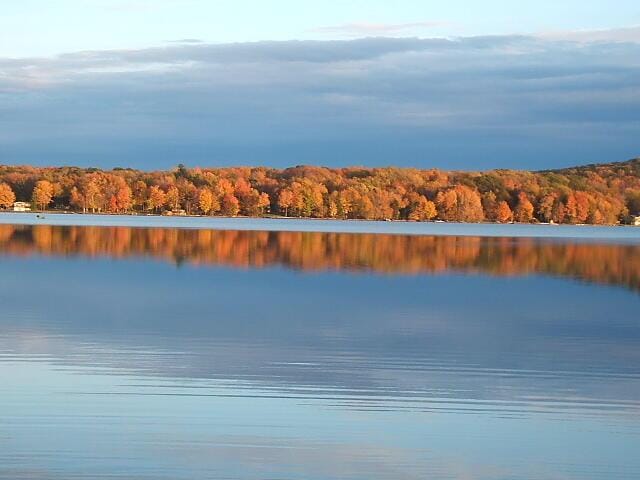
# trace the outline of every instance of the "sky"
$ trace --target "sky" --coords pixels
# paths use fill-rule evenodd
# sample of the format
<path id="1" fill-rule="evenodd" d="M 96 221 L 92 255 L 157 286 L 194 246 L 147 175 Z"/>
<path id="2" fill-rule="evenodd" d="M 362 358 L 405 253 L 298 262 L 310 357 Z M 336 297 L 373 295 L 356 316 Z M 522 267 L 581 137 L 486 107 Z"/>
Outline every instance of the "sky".
<path id="1" fill-rule="evenodd" d="M 0 18 L 0 163 L 114 167 L 165 168 L 181 162 L 191 166 L 262 165 L 282 167 L 299 164 L 433 167 L 457 169 L 520 168 L 539 169 L 597 162 L 621 161 L 640 155 L 640 3 L 632 1 L 575 1 L 428 1 L 424 0 L 368 1 L 134 0 L 26 0 L 4 4 Z"/>

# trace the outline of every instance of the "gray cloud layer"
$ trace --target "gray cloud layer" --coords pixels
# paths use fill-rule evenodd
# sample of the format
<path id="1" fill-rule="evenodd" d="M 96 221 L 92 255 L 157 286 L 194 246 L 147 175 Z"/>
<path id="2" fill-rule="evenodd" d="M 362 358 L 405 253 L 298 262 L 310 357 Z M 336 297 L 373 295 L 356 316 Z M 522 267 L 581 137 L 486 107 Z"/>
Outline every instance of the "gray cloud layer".
<path id="1" fill-rule="evenodd" d="M 455 168 L 518 167 L 534 168 L 597 161 L 622 160 L 638 154 L 640 127 L 640 43 L 631 41 L 627 31 L 620 42 L 617 36 L 573 39 L 513 36 L 456 39 L 373 38 L 348 41 L 301 41 L 228 44 L 173 44 L 160 48 L 70 53 L 53 58 L 0 59 L 0 163 L 69 163 L 106 165 L 127 164 L 148 168 L 166 166 L 180 162 L 211 165 L 241 163 L 283 165 L 303 163 L 438 166 Z"/>

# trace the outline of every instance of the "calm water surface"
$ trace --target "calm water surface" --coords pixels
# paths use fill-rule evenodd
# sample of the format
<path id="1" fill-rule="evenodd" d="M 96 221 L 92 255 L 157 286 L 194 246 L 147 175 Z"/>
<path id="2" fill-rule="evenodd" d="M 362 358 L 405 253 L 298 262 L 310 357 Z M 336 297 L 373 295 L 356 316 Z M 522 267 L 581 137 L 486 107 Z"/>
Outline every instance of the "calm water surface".
<path id="1" fill-rule="evenodd" d="M 272 218 L 179 217 L 122 215 L 58 214 L 48 213 L 40 217 L 33 213 L 15 213 L 0 213 L 0 224 L 11 224 L 67 226 L 97 226 L 114 227 L 118 226 L 160 228 L 203 229 L 250 231 L 279 231 L 316 232 L 422 235 L 538 238 L 571 238 L 577 241 L 604 240 L 612 242 L 640 243 L 640 228 L 628 227 L 575 226 L 563 225 L 491 224 L 450 223 L 440 222 L 398 222 L 325 220 L 314 219 Z"/>
<path id="2" fill-rule="evenodd" d="M 226 231 L 100 226 L 0 225 L 0 479 L 31 479 L 640 479 L 640 242 L 634 229 L 602 229 L 586 243 L 564 238 L 523 238 L 466 233 L 456 236 L 230 230 Z"/>

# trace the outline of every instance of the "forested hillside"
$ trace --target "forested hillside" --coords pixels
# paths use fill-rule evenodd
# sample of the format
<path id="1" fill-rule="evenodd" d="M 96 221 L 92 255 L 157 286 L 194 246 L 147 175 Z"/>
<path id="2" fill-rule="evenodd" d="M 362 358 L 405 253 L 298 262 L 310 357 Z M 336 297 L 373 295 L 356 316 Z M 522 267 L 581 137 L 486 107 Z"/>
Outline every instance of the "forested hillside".
<path id="1" fill-rule="evenodd" d="M 158 213 L 170 212 L 205 215 L 254 216 L 273 214 L 298 217 L 371 219 L 434 220 L 474 222 L 537 222 L 611 224 L 630 222 L 633 216 L 640 215 L 640 158 L 620 163 L 591 165 L 559 170 L 534 172 L 503 170 L 480 172 L 465 172 L 400 168 L 346 168 L 336 169 L 308 166 L 279 169 L 258 167 L 216 168 L 186 168 L 182 165 L 171 171 L 142 171 L 120 168 L 108 170 L 61 167 L 0 166 L 0 208 L 11 209 L 15 201 L 33 202 L 34 208 L 97 213 Z"/>

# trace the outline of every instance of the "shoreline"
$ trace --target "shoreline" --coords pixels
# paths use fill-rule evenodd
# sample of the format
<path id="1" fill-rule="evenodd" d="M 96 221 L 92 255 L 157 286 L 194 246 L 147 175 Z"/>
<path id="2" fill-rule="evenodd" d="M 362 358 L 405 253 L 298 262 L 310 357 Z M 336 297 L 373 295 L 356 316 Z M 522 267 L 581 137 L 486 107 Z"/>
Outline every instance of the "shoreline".
<path id="1" fill-rule="evenodd" d="M 0 224 L 33 226 L 40 225 L 72 227 L 76 226 L 99 227 L 165 228 L 200 230 L 224 230 L 285 232 L 375 234 L 426 236 L 478 237 L 490 237 L 574 240 L 583 241 L 607 241 L 640 244 L 640 228 L 623 225 L 610 226 L 592 225 L 523 224 L 433 222 L 416 222 L 401 220 L 388 221 L 319 219 L 283 217 L 244 217 L 140 215 L 72 213 L 66 212 L 46 211 L 44 212 L 0 212 Z"/>
<path id="2" fill-rule="evenodd" d="M 261 221 L 260 220 L 331 222 L 343 222 L 348 223 L 353 222 L 415 224 L 440 224 L 463 225 L 516 225 L 529 226 L 568 227 L 615 228 L 633 228 L 638 226 L 623 223 L 613 224 L 597 224 L 579 223 L 575 224 L 535 222 L 526 223 L 516 222 L 494 222 L 490 221 L 474 222 L 460 222 L 440 220 L 434 220 L 418 221 L 402 219 L 385 219 L 339 218 L 317 217 L 299 217 L 274 215 L 250 216 L 238 215 L 234 216 L 193 214 L 175 215 L 168 215 L 152 213 L 127 213 L 83 212 L 52 210 L 19 212 L 9 210 L 5 211 L 0 210 L 0 216 L 7 215 L 32 215 L 36 217 L 40 215 L 108 217 L 139 218 L 166 218 L 175 219 L 179 218 L 192 219 L 221 219 L 230 220 L 237 219 Z"/>

